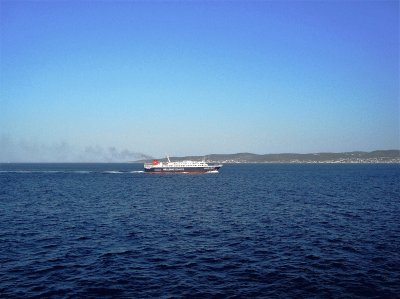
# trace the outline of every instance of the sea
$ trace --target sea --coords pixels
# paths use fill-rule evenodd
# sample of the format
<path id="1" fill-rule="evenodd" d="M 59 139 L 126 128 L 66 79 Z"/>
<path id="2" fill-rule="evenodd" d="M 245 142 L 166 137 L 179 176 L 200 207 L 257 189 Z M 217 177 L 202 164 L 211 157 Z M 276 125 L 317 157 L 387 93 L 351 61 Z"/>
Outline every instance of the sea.
<path id="1" fill-rule="evenodd" d="M 400 298 L 400 164 L 225 164 L 218 173 L 202 174 L 144 174 L 142 164 L 95 164 L 0 164 L 0 298 Z"/>

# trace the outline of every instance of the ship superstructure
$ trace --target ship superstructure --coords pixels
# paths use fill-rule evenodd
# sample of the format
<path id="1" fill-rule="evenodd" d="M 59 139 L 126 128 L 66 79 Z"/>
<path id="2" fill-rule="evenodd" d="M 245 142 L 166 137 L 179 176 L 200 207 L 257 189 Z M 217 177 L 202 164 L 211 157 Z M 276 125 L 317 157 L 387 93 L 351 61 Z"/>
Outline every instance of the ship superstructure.
<path id="1" fill-rule="evenodd" d="M 194 161 L 190 160 L 180 161 L 171 161 L 167 155 L 167 162 L 162 162 L 154 159 L 151 163 L 144 163 L 144 171 L 152 173 L 177 173 L 175 172 L 184 173 L 198 173 L 217 172 L 223 166 L 220 164 L 209 164 L 203 160 L 204 161 Z"/>

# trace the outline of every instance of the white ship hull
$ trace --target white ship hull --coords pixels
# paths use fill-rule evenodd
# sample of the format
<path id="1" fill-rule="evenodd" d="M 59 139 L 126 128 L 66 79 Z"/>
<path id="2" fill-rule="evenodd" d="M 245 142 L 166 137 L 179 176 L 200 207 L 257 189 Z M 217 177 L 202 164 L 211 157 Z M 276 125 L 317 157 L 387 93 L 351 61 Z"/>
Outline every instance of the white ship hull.
<path id="1" fill-rule="evenodd" d="M 213 173 L 217 172 L 223 165 L 211 164 L 211 165 L 203 161 L 199 162 L 200 161 L 183 161 L 171 162 L 168 158 L 168 162 L 160 162 L 154 159 L 152 163 L 144 163 L 144 171 L 150 173 L 205 173 L 209 172 Z"/>

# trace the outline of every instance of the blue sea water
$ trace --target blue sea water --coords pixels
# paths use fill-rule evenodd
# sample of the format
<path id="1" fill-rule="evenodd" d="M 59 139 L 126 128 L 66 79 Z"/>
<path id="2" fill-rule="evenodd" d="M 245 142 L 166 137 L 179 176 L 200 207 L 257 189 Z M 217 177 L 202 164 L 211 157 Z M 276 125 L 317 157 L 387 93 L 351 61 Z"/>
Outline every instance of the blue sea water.
<path id="1" fill-rule="evenodd" d="M 114 298 L 118 297 L 141 298 L 175 297 L 220 298 L 400 298 L 400 165 L 356 165 L 278 164 L 224 165 L 219 174 L 204 174 L 198 175 L 172 174 L 152 175 L 141 172 L 141 164 L 0 164 L 0 298 Z"/>

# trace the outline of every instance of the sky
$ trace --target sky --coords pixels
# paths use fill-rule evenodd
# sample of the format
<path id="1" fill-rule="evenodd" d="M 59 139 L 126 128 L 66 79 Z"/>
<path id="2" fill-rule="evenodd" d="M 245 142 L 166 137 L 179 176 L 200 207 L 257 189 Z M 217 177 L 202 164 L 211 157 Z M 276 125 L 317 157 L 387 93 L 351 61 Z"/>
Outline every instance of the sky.
<path id="1" fill-rule="evenodd" d="M 0 162 L 102 162 L 125 161 L 153 157 L 249 152 L 258 154 L 363 151 L 400 148 L 399 49 L 399 1 L 39 1 L 20 1 L 0 0 Z"/>

